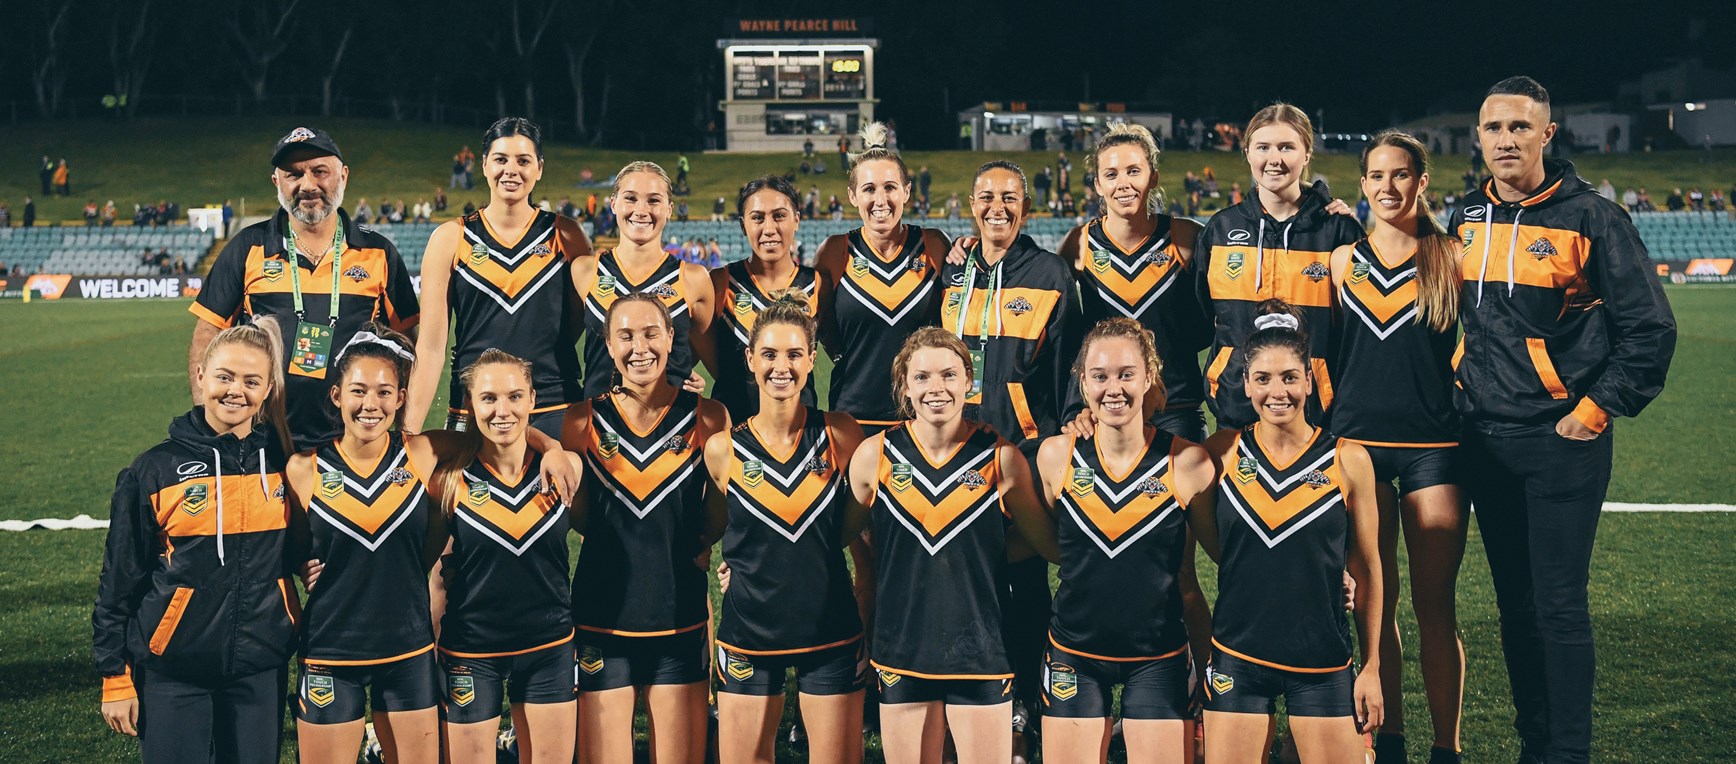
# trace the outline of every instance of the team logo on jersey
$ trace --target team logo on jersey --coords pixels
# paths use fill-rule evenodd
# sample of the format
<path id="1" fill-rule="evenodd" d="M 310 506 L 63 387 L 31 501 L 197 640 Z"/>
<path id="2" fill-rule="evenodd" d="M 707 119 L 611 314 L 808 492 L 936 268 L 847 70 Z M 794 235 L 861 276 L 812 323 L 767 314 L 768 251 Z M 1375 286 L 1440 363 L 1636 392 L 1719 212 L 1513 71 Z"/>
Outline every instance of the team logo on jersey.
<path id="1" fill-rule="evenodd" d="M 1258 466 L 1256 462 L 1252 457 L 1244 456 L 1239 460 L 1237 469 L 1236 478 L 1241 484 L 1246 484 L 1252 481 L 1256 476 Z"/>
<path id="2" fill-rule="evenodd" d="M 1230 692 L 1234 686 L 1234 682 L 1233 678 L 1229 676 L 1208 668 L 1208 680 L 1213 691 L 1220 695 Z"/>
<path id="3" fill-rule="evenodd" d="M 1475 239 L 1475 229 L 1468 227 L 1464 229 L 1462 240 L 1463 239 L 1465 253 L 1468 253 Z"/>
<path id="4" fill-rule="evenodd" d="M 907 269 L 912 272 L 919 272 L 925 269 L 925 262 L 919 257 L 912 257 L 908 264 Z"/>
<path id="5" fill-rule="evenodd" d="M 306 678 L 306 687 L 305 698 L 315 705 L 323 708 L 330 705 L 335 698 L 334 678 L 328 675 L 309 673 Z"/>
<path id="6" fill-rule="evenodd" d="M 283 275 L 285 266 L 283 261 L 279 260 L 265 260 L 262 265 L 263 275 L 268 282 L 277 282 Z"/>
<path id="7" fill-rule="evenodd" d="M 1233 279 L 1237 279 L 1242 274 L 1244 257 L 1243 253 L 1239 252 L 1232 252 L 1227 256 L 1226 261 L 1225 273 L 1228 278 Z"/>
<path id="8" fill-rule="evenodd" d="M 488 484 L 482 481 L 469 482 L 468 489 L 468 502 L 474 506 L 481 506 L 487 501 L 490 491 Z"/>
<path id="9" fill-rule="evenodd" d="M 552 254 L 552 250 L 547 243 L 540 243 L 529 250 L 527 254 L 532 257 Z"/>
<path id="10" fill-rule="evenodd" d="M 402 485 L 412 479 L 413 475 L 404 468 L 400 467 L 388 474 L 387 480 L 395 485 Z"/>
<path id="11" fill-rule="evenodd" d="M 480 242 L 476 242 L 472 246 L 469 257 L 471 264 L 478 265 L 488 259 L 490 252 L 488 247 L 484 244 Z"/>
<path id="12" fill-rule="evenodd" d="M 204 483 L 196 483 L 188 486 L 183 493 L 181 507 L 184 512 L 189 515 L 197 515 L 206 508 L 208 501 L 209 486 Z"/>
<path id="13" fill-rule="evenodd" d="M 1558 251 L 1554 245 L 1546 238 L 1540 237 L 1525 249 L 1527 252 L 1533 255 L 1536 259 L 1541 260 L 1557 255 Z"/>
<path id="14" fill-rule="evenodd" d="M 741 656 L 732 654 L 727 654 L 726 669 L 730 677 L 739 682 L 748 680 L 755 674 L 754 665 Z"/>
<path id="15" fill-rule="evenodd" d="M 580 669 L 588 674 L 596 674 L 604 668 L 604 662 L 599 649 L 593 646 L 586 646 L 581 649 L 578 664 Z"/>
<path id="16" fill-rule="evenodd" d="M 895 685 L 902 679 L 901 675 L 882 669 L 878 669 L 877 672 L 880 680 L 883 687 L 890 687 Z"/>
<path id="17" fill-rule="evenodd" d="M 1067 664 L 1052 663 L 1048 668 L 1048 688 L 1051 696 L 1058 700 L 1065 701 L 1074 697 L 1078 692 L 1077 675 Z"/>
<path id="18" fill-rule="evenodd" d="M 676 298 L 678 294 L 674 287 L 668 284 L 660 284 L 649 290 L 651 294 L 661 299 L 666 300 Z"/>
<path id="19" fill-rule="evenodd" d="M 890 484 L 893 489 L 900 492 L 904 491 L 912 485 L 913 475 L 913 466 L 907 463 L 896 463 L 892 465 Z"/>
<path id="20" fill-rule="evenodd" d="M 600 435 L 599 456 L 605 460 L 609 460 L 613 458 L 617 455 L 619 450 L 618 441 L 618 436 L 614 433 L 605 431 Z"/>
<path id="21" fill-rule="evenodd" d="M 1005 308 L 1016 316 L 1021 316 L 1034 310 L 1034 306 L 1024 297 L 1018 297 L 1006 304 Z"/>
<path id="22" fill-rule="evenodd" d="M 750 488 L 757 488 L 763 481 L 763 462 L 756 460 L 752 460 L 743 462 L 743 475 L 744 483 Z"/>
<path id="23" fill-rule="evenodd" d="M 1095 250 L 1092 254 L 1092 269 L 1098 273 L 1103 273 L 1107 271 L 1111 263 L 1111 258 L 1110 253 L 1106 250 Z"/>
<path id="24" fill-rule="evenodd" d="M 327 499 L 334 499 L 343 492 L 343 476 L 341 472 L 335 471 L 322 473 L 321 477 L 320 492 L 321 496 Z"/>
<path id="25" fill-rule="evenodd" d="M 1076 496 L 1083 497 L 1091 493 L 1094 488 L 1095 482 L 1094 470 L 1087 468 L 1074 468 L 1072 472 L 1069 487 Z"/>
<path id="26" fill-rule="evenodd" d="M 953 314 L 960 312 L 962 301 L 962 293 L 950 290 L 947 294 L 944 309 L 946 313 Z"/>
<path id="27" fill-rule="evenodd" d="M 965 276 L 961 271 L 960 273 L 954 273 L 950 278 L 949 282 L 951 286 L 964 286 Z"/>
<path id="28" fill-rule="evenodd" d="M 615 293 L 616 285 L 616 280 L 612 275 L 605 273 L 599 275 L 595 289 L 596 294 L 600 297 L 606 297 L 611 296 Z"/>
<path id="29" fill-rule="evenodd" d="M 823 475 L 831 470 L 832 466 L 827 459 L 820 455 L 816 455 L 809 460 L 806 466 L 807 470 L 816 475 Z"/>
<path id="30" fill-rule="evenodd" d="M 984 488 L 987 484 L 986 479 L 979 470 L 969 470 L 962 475 L 958 480 L 959 484 L 968 489 L 974 490 Z"/>
<path id="31" fill-rule="evenodd" d="M 733 302 L 735 312 L 744 314 L 753 312 L 753 302 L 752 295 L 746 292 L 737 293 Z"/>
<path id="32" fill-rule="evenodd" d="M 474 677 L 467 675 L 448 675 L 448 684 L 449 696 L 452 702 L 460 706 L 468 706 L 475 698 Z"/>
<path id="33" fill-rule="evenodd" d="M 1302 271 L 1302 275 L 1307 276 L 1312 282 L 1318 282 L 1327 277 L 1330 276 L 1330 272 L 1323 263 L 1316 261 L 1305 267 Z"/>
<path id="34" fill-rule="evenodd" d="M 1147 478 L 1141 482 L 1139 489 L 1143 494 L 1153 496 L 1160 495 L 1167 492 L 1167 486 L 1157 476 Z"/>
<path id="35" fill-rule="evenodd" d="M 685 451 L 689 445 L 685 439 L 679 434 L 672 434 L 665 443 L 665 448 L 672 453 L 679 454 Z"/>
<path id="36" fill-rule="evenodd" d="M 1238 243 L 1248 241 L 1251 237 L 1251 233 L 1245 229 L 1233 229 L 1228 235 L 1229 241 Z"/>
<path id="37" fill-rule="evenodd" d="M 1302 481 L 1316 490 L 1331 484 L 1330 478 L 1322 472 L 1318 470 L 1314 470 L 1309 472 L 1302 477 Z"/>
<path id="38" fill-rule="evenodd" d="M 851 273 L 858 278 L 867 276 L 869 269 L 869 264 L 867 258 L 860 255 L 852 256 L 850 269 Z"/>
<path id="39" fill-rule="evenodd" d="M 1366 280 L 1371 270 L 1369 264 L 1364 262 L 1357 262 L 1353 264 L 1351 273 L 1349 277 L 1349 282 L 1353 284 L 1360 284 Z"/>
<path id="40" fill-rule="evenodd" d="M 285 498 L 285 489 L 284 485 L 280 483 L 272 494 L 272 499 L 277 500 L 281 500 Z"/>
<path id="41" fill-rule="evenodd" d="M 1142 256 L 1142 260 L 1160 266 L 1167 264 L 1171 260 L 1171 256 L 1166 249 L 1153 249 Z"/>
<path id="42" fill-rule="evenodd" d="M 369 279 L 371 274 L 364 268 L 360 266 L 354 266 L 345 270 L 344 275 L 356 282 L 360 282 Z"/>

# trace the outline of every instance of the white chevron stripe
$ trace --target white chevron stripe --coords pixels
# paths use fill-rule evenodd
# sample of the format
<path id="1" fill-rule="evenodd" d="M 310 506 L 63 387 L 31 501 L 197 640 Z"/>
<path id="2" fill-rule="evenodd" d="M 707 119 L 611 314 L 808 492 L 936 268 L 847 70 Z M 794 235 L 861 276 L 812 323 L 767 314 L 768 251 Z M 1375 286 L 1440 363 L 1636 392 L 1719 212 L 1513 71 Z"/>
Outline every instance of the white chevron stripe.
<path id="1" fill-rule="evenodd" d="M 309 502 L 309 509 L 323 518 L 330 524 L 351 537 L 371 552 L 377 551 L 385 541 L 413 512 L 416 503 L 422 500 L 425 494 L 423 486 L 418 485 L 415 491 L 402 506 L 388 527 L 372 540 L 350 527 L 346 522 L 342 522 L 330 511 L 316 500 Z"/>

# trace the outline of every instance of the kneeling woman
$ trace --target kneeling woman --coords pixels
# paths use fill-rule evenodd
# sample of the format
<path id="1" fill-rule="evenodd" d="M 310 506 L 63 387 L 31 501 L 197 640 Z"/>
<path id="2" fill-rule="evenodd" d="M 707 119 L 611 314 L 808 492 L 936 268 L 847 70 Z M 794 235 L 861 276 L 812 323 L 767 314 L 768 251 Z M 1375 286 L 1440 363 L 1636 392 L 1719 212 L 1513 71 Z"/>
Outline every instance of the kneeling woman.
<path id="1" fill-rule="evenodd" d="M 1247 372 L 1242 388 L 1260 420 L 1242 430 L 1221 430 L 1206 443 L 1224 474 L 1218 479 L 1214 505 L 1190 507 L 1190 523 L 1203 546 L 1219 564 L 1218 595 L 1213 614 L 1214 650 L 1206 680 L 1207 764 L 1264 762 L 1277 698 L 1285 698 L 1291 732 L 1303 764 L 1362 761 L 1366 751 L 1361 733 L 1377 728 L 1383 719 L 1378 648 L 1382 598 L 1373 469 L 1366 449 L 1308 423 L 1304 408 L 1314 384 L 1299 312 L 1278 300 L 1261 303 L 1254 331 L 1239 350 Z M 1343 592 L 1346 565 L 1355 581 L 1359 645 L 1365 666 L 1355 673 Z"/>
<path id="2" fill-rule="evenodd" d="M 816 330 L 806 298 L 797 292 L 774 296 L 752 327 L 746 364 L 758 387 L 758 411 L 730 432 L 711 436 L 704 454 L 715 488 L 711 501 L 724 507 L 729 519 L 720 550 L 731 575 L 722 602 L 717 644 L 720 762 L 773 762 L 775 734 L 782 715 L 787 669 L 797 670 L 801 711 L 810 762 L 861 762 L 864 632 L 841 548 L 861 531 L 867 512 L 846 487 L 845 465 L 863 439 L 861 427 L 848 414 L 824 412 L 801 403 L 801 394 L 813 372 Z M 858 568 L 857 577 L 872 576 L 872 568 Z"/>
<path id="3" fill-rule="evenodd" d="M 141 737 L 142 760 L 148 764 L 200 761 L 277 762 L 288 658 L 293 650 L 299 603 L 290 577 L 296 556 L 288 549 L 292 513 L 284 497 L 282 469 L 288 447 L 283 420 L 283 345 L 274 320 L 263 319 L 221 331 L 207 348 L 194 378 L 204 403 L 171 422 L 167 439 L 142 454 L 117 477 L 97 602 L 92 617 L 96 664 L 103 681 L 101 714 L 112 730 Z"/>
<path id="4" fill-rule="evenodd" d="M 1045 500 L 1057 508 L 1060 555 L 1059 582 L 1043 679 L 1044 759 L 1049 762 L 1103 762 L 1107 758 L 1112 726 L 1113 688 L 1119 685 L 1128 760 L 1147 762 L 1194 762 L 1192 725 L 1188 707 L 1192 674 L 1188 629 L 1183 618 L 1183 598 L 1205 610 L 1194 568 L 1194 543 L 1187 526 L 1187 507 L 1212 487 L 1216 473 L 1206 449 L 1147 422 L 1164 406 L 1162 367 L 1152 332 L 1130 317 L 1100 321 L 1086 336 L 1072 374 L 1095 427 L 1092 437 L 1054 436 L 1042 443 L 1037 460 Z"/>
<path id="5" fill-rule="evenodd" d="M 1002 638 L 1000 597 L 1007 587 L 1003 573 L 1010 555 L 1027 556 L 1033 548 L 1049 560 L 1058 559 L 1052 522 L 1037 502 L 1025 456 L 987 426 L 962 418 L 973 377 L 970 352 L 958 338 L 938 327 L 926 327 L 909 335 L 893 363 L 894 396 L 908 421 L 867 439 L 850 460 L 850 484 L 857 500 L 870 508 L 876 558 L 877 604 L 871 662 L 877 671 L 885 758 L 892 763 L 939 763 L 949 727 L 961 762 L 1006 762 L 1012 757 L 1013 670 Z M 1009 516 L 1019 534 L 1007 531 Z"/>
<path id="6" fill-rule="evenodd" d="M 605 313 L 606 341 L 622 384 L 610 392 L 568 409 L 562 441 L 583 455 L 593 478 L 576 502 L 577 528 L 584 538 L 573 580 L 573 616 L 579 631 L 580 761 L 601 763 L 632 760 L 634 708 L 637 692 L 643 689 L 649 711 L 654 761 L 695 762 L 704 759 L 709 648 L 707 641 L 709 548 L 724 530 L 722 508 L 706 506 L 707 475 L 700 461 L 707 438 L 730 428 L 723 406 L 676 387 L 665 376 L 675 331 L 665 304 L 650 292 L 619 296 Z"/>

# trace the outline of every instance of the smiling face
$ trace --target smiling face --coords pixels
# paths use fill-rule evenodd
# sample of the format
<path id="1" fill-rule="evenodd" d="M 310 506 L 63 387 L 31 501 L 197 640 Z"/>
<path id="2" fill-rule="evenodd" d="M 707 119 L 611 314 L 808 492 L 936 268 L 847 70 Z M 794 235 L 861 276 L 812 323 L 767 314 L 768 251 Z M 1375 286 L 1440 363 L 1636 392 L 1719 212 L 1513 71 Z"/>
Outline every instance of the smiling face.
<path id="1" fill-rule="evenodd" d="M 1418 200 L 1428 186 L 1428 176 L 1417 168 L 1410 152 L 1396 146 L 1383 145 L 1370 150 L 1366 159 L 1366 170 L 1361 181 L 1362 192 L 1369 201 L 1373 215 L 1385 223 L 1397 226 L 1415 218 Z"/>
<path id="2" fill-rule="evenodd" d="M 473 421 L 482 436 L 500 448 L 515 445 L 524 437 L 535 401 L 534 390 L 522 367 L 516 364 L 490 363 L 476 367 L 468 389 Z"/>
<path id="3" fill-rule="evenodd" d="M 887 159 L 864 161 L 852 170 L 852 184 L 848 190 L 849 201 L 858 211 L 865 228 L 883 237 L 891 234 L 900 225 L 903 208 L 911 198 L 911 187 L 904 179 L 902 170 L 898 163 Z"/>
<path id="4" fill-rule="evenodd" d="M 214 348 L 199 369 L 197 381 L 203 397 L 206 417 L 223 427 L 213 427 L 224 431 L 251 426 L 271 392 L 272 369 L 269 354 L 242 344 L 230 342 Z"/>
<path id="5" fill-rule="evenodd" d="M 1557 126 L 1550 121 L 1550 113 L 1547 105 L 1522 95 L 1492 95 L 1485 99 L 1479 112 L 1478 137 L 1484 161 L 1497 181 L 1520 194 L 1528 194 L 1540 186 L 1546 174 L 1542 165 L 1544 149 L 1553 136 Z"/>
<path id="6" fill-rule="evenodd" d="M 318 225 L 342 206 L 349 171 L 337 157 L 326 155 L 300 159 L 301 154 L 290 154 L 281 167 L 274 168 L 272 179 L 280 205 L 296 220 L 308 226 Z"/>
<path id="7" fill-rule="evenodd" d="M 1143 421 L 1144 397 L 1154 383 L 1139 345 L 1128 337 L 1104 337 L 1092 341 L 1085 353 L 1080 390 L 1095 420 L 1100 425 L 1117 428 Z"/>
<path id="8" fill-rule="evenodd" d="M 386 359 L 375 357 L 360 357 L 349 363 L 343 377 L 332 388 L 330 394 L 332 401 L 341 414 L 346 434 L 363 442 L 370 442 L 384 435 L 391 427 L 405 399 L 397 366 Z"/>
<path id="9" fill-rule="evenodd" d="M 1018 173 L 1009 169 L 996 167 L 981 173 L 974 182 L 971 200 L 972 215 L 985 242 L 1003 248 L 1010 246 L 1017 237 L 1024 218 L 1029 213 L 1030 202 L 1025 193 L 1023 180 Z"/>
<path id="10" fill-rule="evenodd" d="M 904 378 L 903 394 L 917 419 L 933 424 L 946 423 L 961 417 L 965 400 L 971 386 L 971 372 L 964 360 L 951 350 L 937 347 L 923 347 L 911 353 Z"/>
<path id="11" fill-rule="evenodd" d="M 793 250 L 799 217 L 792 201 L 787 195 L 768 186 L 755 192 L 744 201 L 742 208 L 742 224 L 744 233 L 752 250 L 752 257 L 762 261 L 772 262 L 788 258 Z"/>
<path id="12" fill-rule="evenodd" d="M 1254 180 L 1259 187 L 1276 194 L 1289 190 L 1300 183 L 1302 173 L 1312 155 L 1302 137 L 1295 128 L 1283 123 L 1271 123 L 1261 127 L 1248 136 L 1246 156 Z"/>
<path id="13" fill-rule="evenodd" d="M 1095 180 L 1095 190 L 1107 202 L 1106 209 L 1113 216 L 1124 219 L 1137 217 L 1145 212 L 1147 195 L 1157 181 L 1157 175 L 1142 147 L 1129 143 L 1111 145 L 1097 155 L 1097 174 Z"/>
<path id="14" fill-rule="evenodd" d="M 1291 349 L 1284 347 L 1270 347 L 1256 352 L 1250 360 L 1244 385 L 1246 394 L 1257 411 L 1261 421 L 1274 426 L 1286 426 L 1302 417 L 1305 402 L 1312 391 L 1312 379 L 1306 363 Z"/>
<path id="15" fill-rule="evenodd" d="M 673 334 L 663 314 L 647 302 L 635 300 L 616 306 L 608 316 L 608 350 L 624 383 L 639 387 L 649 387 L 664 377 L 668 356 L 672 347 Z"/>
<path id="16" fill-rule="evenodd" d="M 537 155 L 535 144 L 526 136 L 515 135 L 498 138 L 487 147 L 483 165 L 484 174 L 494 197 L 503 201 L 514 202 L 521 201 L 531 193 L 542 173 L 543 162 Z"/>
<path id="17" fill-rule="evenodd" d="M 640 246 L 660 243 L 664 226 L 670 214 L 668 184 L 656 173 L 643 171 L 632 173 L 618 180 L 619 190 L 614 196 L 610 207 L 616 216 L 621 237 Z"/>
<path id="18" fill-rule="evenodd" d="M 753 347 L 746 351 L 748 366 L 760 391 L 778 402 L 799 398 L 813 369 L 814 358 L 811 338 L 798 326 L 788 323 L 779 322 L 756 328 L 757 338 Z"/>

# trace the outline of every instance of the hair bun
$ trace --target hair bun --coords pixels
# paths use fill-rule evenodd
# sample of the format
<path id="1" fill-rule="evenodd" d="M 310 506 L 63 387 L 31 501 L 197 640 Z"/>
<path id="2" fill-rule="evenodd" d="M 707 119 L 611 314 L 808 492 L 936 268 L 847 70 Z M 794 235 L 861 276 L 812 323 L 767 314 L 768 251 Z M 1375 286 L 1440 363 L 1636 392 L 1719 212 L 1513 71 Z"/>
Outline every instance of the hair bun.
<path id="1" fill-rule="evenodd" d="M 1258 331 L 1273 328 L 1281 328 L 1296 331 L 1300 330 L 1300 322 L 1295 316 L 1284 313 L 1271 313 L 1255 317 L 1254 322 L 1254 329 Z"/>

